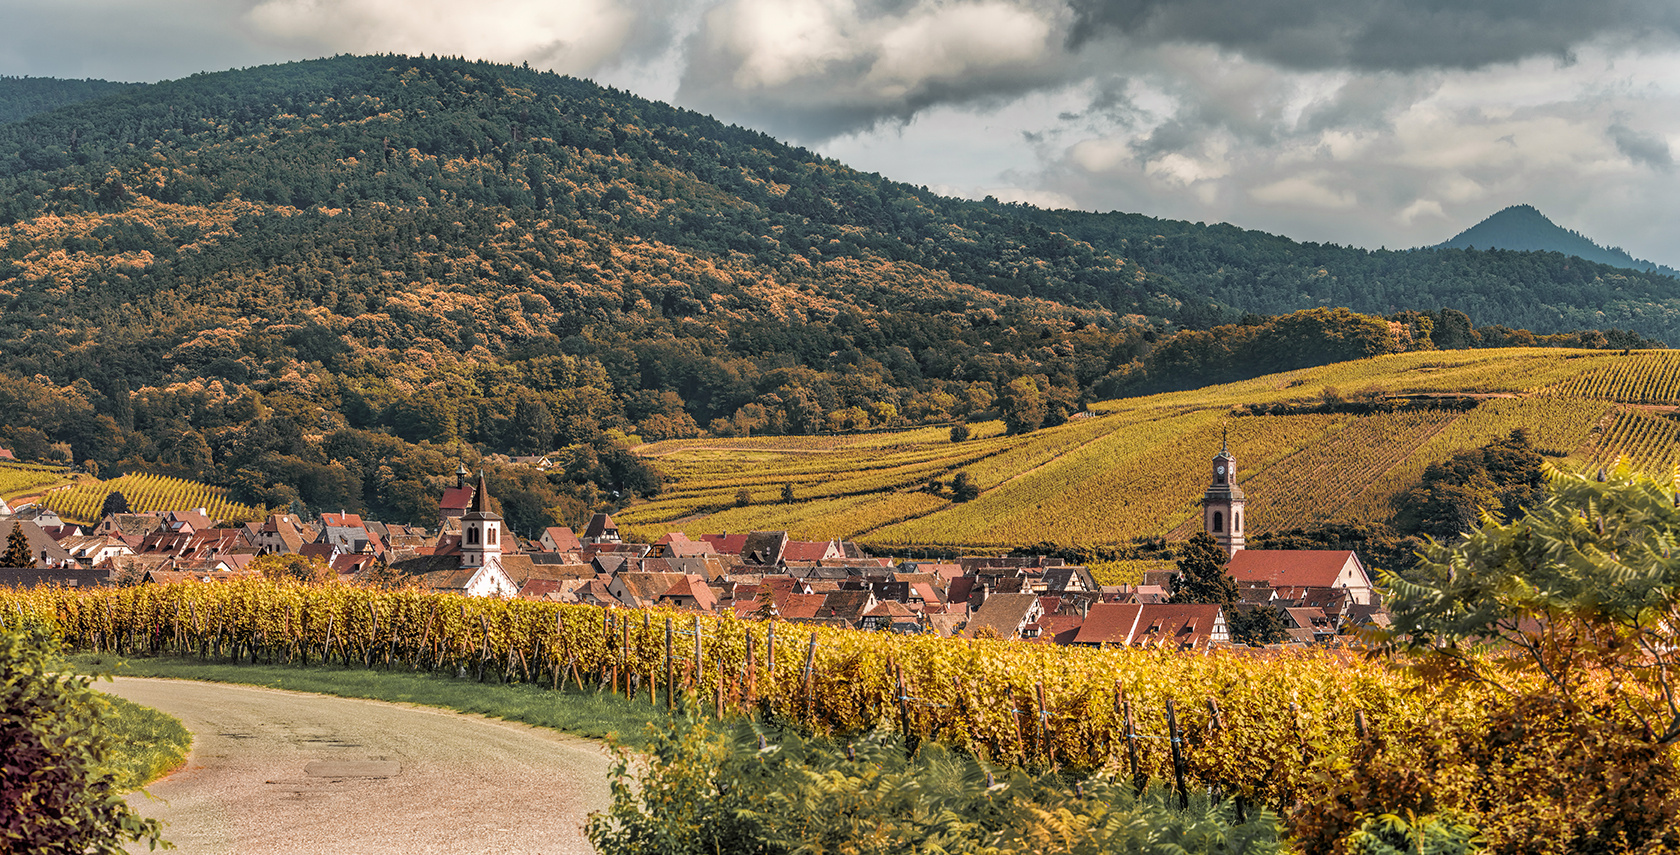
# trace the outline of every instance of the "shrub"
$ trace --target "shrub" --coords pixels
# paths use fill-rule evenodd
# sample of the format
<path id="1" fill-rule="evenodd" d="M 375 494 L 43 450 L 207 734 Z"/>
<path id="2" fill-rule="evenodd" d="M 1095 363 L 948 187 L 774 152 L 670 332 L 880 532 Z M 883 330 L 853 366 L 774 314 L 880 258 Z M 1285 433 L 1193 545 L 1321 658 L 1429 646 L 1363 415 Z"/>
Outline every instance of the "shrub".
<path id="1" fill-rule="evenodd" d="M 1073 784 L 1056 773 L 1033 774 L 1017 768 L 995 767 L 936 742 L 911 752 L 897 734 L 882 727 L 843 744 L 743 721 L 716 727 L 692 716 L 658 734 L 639 780 L 631 783 L 629 770 L 639 764 L 623 752 L 615 769 L 613 808 L 591 818 L 587 833 L 598 851 L 612 855 L 632 853 L 803 852 L 898 853 L 902 852 L 999 853 L 1055 851 L 1069 853 L 1274 853 L 1282 851 L 1277 817 L 1263 811 L 1239 823 L 1232 802 L 1214 803 L 1198 793 L 1182 811 L 1175 794 L 1160 788 L 1137 794 L 1132 787 L 1102 774 Z"/>
<path id="2" fill-rule="evenodd" d="M 0 687 L 0 746 L 4 746 L 4 762 L 0 764 L 0 851 L 38 853 L 122 853 L 122 842 L 146 840 L 153 848 L 162 843 L 160 823 L 138 816 L 124 801 L 111 775 L 100 772 L 113 740 L 102 719 L 107 703 L 90 688 L 91 677 L 60 673 L 56 659 L 58 644 L 48 632 L 32 625 L 0 631 L 0 672 L 5 678 Z"/>

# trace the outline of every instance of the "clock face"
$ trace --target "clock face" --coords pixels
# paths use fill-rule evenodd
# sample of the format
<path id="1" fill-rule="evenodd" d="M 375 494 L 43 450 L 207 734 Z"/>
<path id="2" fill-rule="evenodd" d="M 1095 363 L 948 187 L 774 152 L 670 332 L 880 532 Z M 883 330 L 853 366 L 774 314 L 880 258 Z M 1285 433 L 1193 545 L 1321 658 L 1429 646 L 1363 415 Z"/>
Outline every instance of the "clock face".
<path id="1" fill-rule="evenodd" d="M 1223 464 L 1219 464 L 1216 468 L 1216 474 L 1222 475 L 1226 473 L 1226 468 Z"/>

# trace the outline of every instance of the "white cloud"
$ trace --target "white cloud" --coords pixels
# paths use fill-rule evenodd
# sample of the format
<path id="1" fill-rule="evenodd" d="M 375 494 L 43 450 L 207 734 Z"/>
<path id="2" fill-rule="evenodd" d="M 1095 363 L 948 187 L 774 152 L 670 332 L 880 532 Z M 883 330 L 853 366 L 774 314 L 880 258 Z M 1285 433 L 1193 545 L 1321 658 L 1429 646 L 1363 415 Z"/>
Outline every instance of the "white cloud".
<path id="1" fill-rule="evenodd" d="M 335 51 L 457 55 L 511 63 L 525 62 L 564 73 L 581 74 L 617 61 L 630 43 L 643 16 L 635 7 L 610 0 L 478 0 L 470 5 L 446 0 L 266 0 L 251 10 L 247 18 L 252 26 L 275 37 L 313 40 Z"/>
<path id="2" fill-rule="evenodd" d="M 1351 190 L 1328 186 L 1335 178 L 1325 172 L 1310 176 L 1294 176 L 1249 190 L 1249 196 L 1257 201 L 1268 204 L 1287 206 L 1302 206 L 1332 210 L 1343 210 L 1353 208 L 1357 203 L 1357 197 Z"/>

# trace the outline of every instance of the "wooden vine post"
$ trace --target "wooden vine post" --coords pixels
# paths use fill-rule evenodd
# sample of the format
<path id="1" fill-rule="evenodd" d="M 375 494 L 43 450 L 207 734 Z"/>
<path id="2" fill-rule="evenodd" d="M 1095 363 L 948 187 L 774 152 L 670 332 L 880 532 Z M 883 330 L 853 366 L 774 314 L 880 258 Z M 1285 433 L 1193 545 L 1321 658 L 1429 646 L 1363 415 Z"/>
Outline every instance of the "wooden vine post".
<path id="1" fill-rule="evenodd" d="M 1183 742 L 1177 719 L 1173 700 L 1169 696 L 1166 700 L 1166 712 L 1169 731 L 1175 786 L 1179 794 L 1180 810 L 1188 809 L 1188 793 L 1185 778 L 1186 768 L 1182 742 Z"/>
<path id="2" fill-rule="evenodd" d="M 803 674 L 804 686 L 803 684 L 805 715 L 808 724 L 812 721 L 814 701 L 814 658 L 818 635 L 813 631 L 810 638 Z"/>
<path id="3" fill-rule="evenodd" d="M 1141 772 L 1137 729 L 1132 708 L 1123 691 L 1118 689 L 1118 682 L 1116 698 L 1123 715 L 1129 766 L 1136 793 L 1142 794 L 1147 781 L 1146 776 Z"/>
<path id="4" fill-rule="evenodd" d="M 674 710 L 674 661 L 672 655 L 673 633 L 672 619 L 667 617 L 665 621 L 665 673 L 666 707 L 668 713 Z"/>
<path id="5" fill-rule="evenodd" d="M 746 632 L 745 663 L 745 681 L 742 705 L 750 718 L 755 707 L 756 699 L 756 681 L 757 677 L 755 661 L 755 637 L 750 627 Z"/>
<path id="6" fill-rule="evenodd" d="M 695 615 L 692 620 L 693 638 L 693 685 L 696 707 L 700 706 L 700 689 L 704 684 L 705 680 L 703 650 L 703 639 L 700 615 Z"/>
<path id="7" fill-rule="evenodd" d="M 1039 751 L 1047 761 L 1054 765 L 1053 750 L 1049 739 L 1048 712 L 1043 684 L 1041 680 L 1035 684 L 1037 712 L 1037 738 Z"/>

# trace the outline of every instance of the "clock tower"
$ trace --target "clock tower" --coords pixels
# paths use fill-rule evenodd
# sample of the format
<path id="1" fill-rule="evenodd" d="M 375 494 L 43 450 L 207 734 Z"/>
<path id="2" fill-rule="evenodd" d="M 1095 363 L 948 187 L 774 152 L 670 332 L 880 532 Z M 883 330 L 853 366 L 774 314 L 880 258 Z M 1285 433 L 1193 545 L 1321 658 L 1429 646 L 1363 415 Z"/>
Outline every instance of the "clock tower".
<path id="1" fill-rule="evenodd" d="M 1222 449 L 1213 460 L 1213 479 L 1203 496 L 1204 531 L 1214 538 L 1229 556 L 1244 548 L 1244 509 L 1246 501 L 1244 493 L 1236 484 L 1236 461 L 1228 449 L 1228 443 L 1222 440 Z"/>

